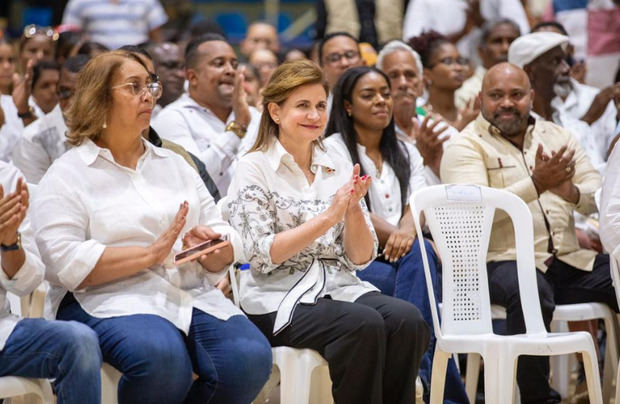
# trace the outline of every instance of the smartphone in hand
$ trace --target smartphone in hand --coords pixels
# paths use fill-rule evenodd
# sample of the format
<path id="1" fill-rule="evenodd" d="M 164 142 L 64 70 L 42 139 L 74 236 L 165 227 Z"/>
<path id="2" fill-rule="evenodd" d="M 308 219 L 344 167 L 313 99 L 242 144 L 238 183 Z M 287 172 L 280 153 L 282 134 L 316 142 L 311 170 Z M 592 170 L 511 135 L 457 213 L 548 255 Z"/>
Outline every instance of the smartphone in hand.
<path id="1" fill-rule="evenodd" d="M 218 249 L 223 248 L 231 244 L 227 235 L 223 235 L 220 239 L 209 240 L 202 243 L 198 244 L 179 253 L 175 255 L 174 260 L 174 264 L 178 266 L 178 265 L 195 260 L 202 256 L 210 253 Z"/>

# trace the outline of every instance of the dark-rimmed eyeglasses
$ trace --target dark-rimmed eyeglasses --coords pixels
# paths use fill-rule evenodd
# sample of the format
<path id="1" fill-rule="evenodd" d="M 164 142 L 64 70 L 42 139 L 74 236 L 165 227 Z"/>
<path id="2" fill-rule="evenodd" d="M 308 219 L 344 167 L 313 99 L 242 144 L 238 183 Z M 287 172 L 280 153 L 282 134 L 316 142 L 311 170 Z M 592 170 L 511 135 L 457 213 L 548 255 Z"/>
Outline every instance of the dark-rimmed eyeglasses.
<path id="1" fill-rule="evenodd" d="M 327 63 L 331 64 L 335 64 L 339 62 L 343 57 L 347 59 L 348 61 L 352 61 L 356 60 L 360 58 L 360 55 L 358 51 L 352 50 L 350 50 L 343 53 L 331 53 L 327 55 L 326 55 L 325 59 Z"/>

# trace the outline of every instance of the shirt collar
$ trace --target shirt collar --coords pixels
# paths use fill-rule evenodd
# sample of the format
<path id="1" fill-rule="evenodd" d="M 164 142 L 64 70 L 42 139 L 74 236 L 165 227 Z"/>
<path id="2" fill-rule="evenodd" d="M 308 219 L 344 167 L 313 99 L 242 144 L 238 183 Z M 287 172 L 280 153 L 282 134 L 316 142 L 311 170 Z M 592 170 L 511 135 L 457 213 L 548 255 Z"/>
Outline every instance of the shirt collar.
<path id="1" fill-rule="evenodd" d="M 275 171 L 283 164 L 290 163 L 295 164 L 293 157 L 282 145 L 277 138 L 274 138 L 269 145 L 265 153 L 268 159 L 271 169 Z M 313 150 L 311 169 L 313 173 L 317 173 L 316 166 L 322 166 L 326 168 L 330 171 L 334 171 L 336 168 L 334 162 L 327 152 L 317 145 L 314 145 Z"/>
<path id="2" fill-rule="evenodd" d="M 80 157 L 84 163 L 88 166 L 92 165 L 96 161 L 97 157 L 101 155 L 110 161 L 114 161 L 109 149 L 98 147 L 91 139 L 87 138 L 82 143 L 77 149 Z M 167 155 L 165 151 L 161 148 L 152 145 L 143 138 L 141 139 L 145 147 L 145 152 L 144 157 L 148 154 L 152 154 L 158 157 L 166 157 Z"/>

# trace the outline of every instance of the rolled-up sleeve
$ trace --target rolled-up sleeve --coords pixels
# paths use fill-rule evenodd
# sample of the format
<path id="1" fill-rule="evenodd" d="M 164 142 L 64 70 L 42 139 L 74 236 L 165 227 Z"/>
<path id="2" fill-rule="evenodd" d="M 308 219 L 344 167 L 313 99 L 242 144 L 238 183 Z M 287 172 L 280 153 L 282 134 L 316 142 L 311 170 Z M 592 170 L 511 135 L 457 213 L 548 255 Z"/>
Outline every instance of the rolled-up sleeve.
<path id="1" fill-rule="evenodd" d="M 247 259 L 252 269 L 264 273 L 269 273 L 279 266 L 272 262 L 270 252 L 276 233 L 276 214 L 275 207 L 270 198 L 266 182 L 258 168 L 253 164 L 241 161 L 237 167 L 237 172 L 244 174 L 234 176 L 224 209 L 226 210 L 229 221 L 239 234 L 242 241 Z"/>
<path id="2" fill-rule="evenodd" d="M 16 274 L 10 280 L 4 270 L 0 270 L 0 285 L 6 290 L 20 296 L 26 295 L 33 291 L 42 281 L 44 277 L 45 268 L 40 258 L 29 217 L 30 210 L 18 229 L 21 235 L 21 242 L 25 255 L 25 260 L 23 264 Z"/>
<path id="3" fill-rule="evenodd" d="M 74 193 L 68 184 L 60 179 L 61 175 L 49 175 L 44 178 L 37 191 L 33 204 L 35 214 L 36 238 L 44 262 L 47 268 L 47 277 L 51 282 L 59 284 L 70 291 L 77 290 L 79 286 L 94 268 L 107 246 L 93 239 L 87 239 L 86 232 L 88 228 L 89 215 L 78 194 Z"/>

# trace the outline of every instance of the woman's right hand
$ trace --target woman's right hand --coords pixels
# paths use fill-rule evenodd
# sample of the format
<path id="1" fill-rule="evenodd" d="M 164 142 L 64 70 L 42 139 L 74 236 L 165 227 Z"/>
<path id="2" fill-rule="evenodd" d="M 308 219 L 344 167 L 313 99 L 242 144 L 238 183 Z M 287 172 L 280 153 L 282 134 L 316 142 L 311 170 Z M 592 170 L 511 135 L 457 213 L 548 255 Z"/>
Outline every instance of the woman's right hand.
<path id="1" fill-rule="evenodd" d="M 26 73 L 25 71 L 24 77 L 20 80 L 19 76 L 16 73 L 13 80 L 14 82 L 14 87 L 12 95 L 13 100 L 16 107 L 19 113 L 26 113 L 29 107 L 28 100 L 30 96 L 31 92 L 32 84 L 33 68 L 35 61 L 34 59 L 30 59 L 27 64 Z"/>
<path id="2" fill-rule="evenodd" d="M 167 230 L 152 244 L 148 247 L 153 258 L 153 265 L 162 264 L 169 254 L 181 231 L 186 223 L 186 217 L 189 209 L 187 200 L 181 204 L 177 213 L 173 221 Z"/>

